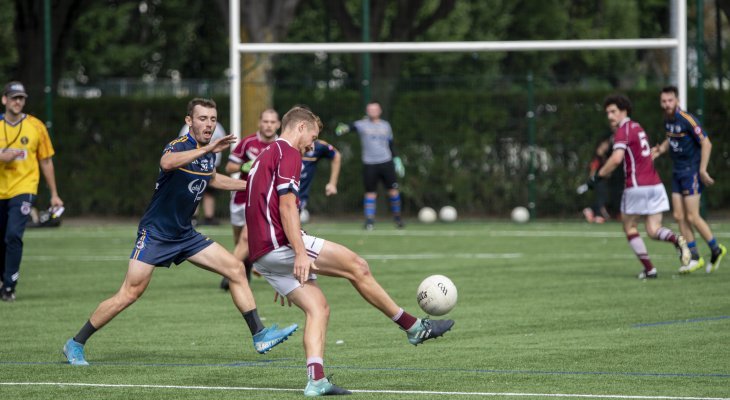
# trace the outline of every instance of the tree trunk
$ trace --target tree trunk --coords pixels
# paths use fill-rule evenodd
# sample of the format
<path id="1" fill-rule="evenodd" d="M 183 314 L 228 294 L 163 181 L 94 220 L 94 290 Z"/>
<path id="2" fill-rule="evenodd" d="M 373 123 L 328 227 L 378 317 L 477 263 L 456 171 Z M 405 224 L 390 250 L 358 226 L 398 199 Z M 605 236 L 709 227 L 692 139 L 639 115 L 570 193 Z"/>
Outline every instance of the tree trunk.
<path id="1" fill-rule="evenodd" d="M 14 27 L 19 61 L 19 67 L 15 78 L 22 81 L 34 102 L 43 97 L 45 80 L 44 17 L 43 0 L 15 0 L 16 18 Z M 83 10 L 91 0 L 56 0 L 52 2 L 51 23 L 52 84 L 52 90 L 55 88 L 66 51 L 68 42 L 67 36 Z"/>
<path id="2" fill-rule="evenodd" d="M 273 108 L 273 96 L 274 86 L 272 70 L 273 66 L 271 54 L 246 54 L 242 57 L 241 86 L 241 96 L 242 136 L 252 133 L 257 130 L 260 113 L 267 108 Z M 241 28 L 243 42 L 262 43 L 271 43 L 280 41 L 286 35 L 289 26 L 294 17 L 296 8 L 300 0 L 270 0 L 266 1 L 254 0 L 242 0 L 241 7 L 242 11 Z"/>

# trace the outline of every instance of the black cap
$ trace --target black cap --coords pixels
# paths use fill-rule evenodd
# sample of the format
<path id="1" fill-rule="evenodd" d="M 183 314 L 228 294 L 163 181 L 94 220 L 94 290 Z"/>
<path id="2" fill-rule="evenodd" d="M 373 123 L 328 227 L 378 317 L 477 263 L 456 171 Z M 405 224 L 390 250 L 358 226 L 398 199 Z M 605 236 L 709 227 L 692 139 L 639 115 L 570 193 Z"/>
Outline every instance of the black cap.
<path id="1" fill-rule="evenodd" d="M 3 95 L 10 98 L 19 96 L 28 97 L 24 86 L 21 82 L 13 81 L 6 84 L 3 91 Z"/>

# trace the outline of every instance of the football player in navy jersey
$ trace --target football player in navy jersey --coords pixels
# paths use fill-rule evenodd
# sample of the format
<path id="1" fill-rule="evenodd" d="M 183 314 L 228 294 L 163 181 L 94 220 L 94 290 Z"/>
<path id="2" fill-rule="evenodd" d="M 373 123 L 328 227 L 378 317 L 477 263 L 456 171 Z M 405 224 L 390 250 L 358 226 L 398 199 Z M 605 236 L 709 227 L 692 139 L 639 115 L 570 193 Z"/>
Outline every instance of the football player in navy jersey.
<path id="1" fill-rule="evenodd" d="M 304 153 L 302 157 L 302 165 L 300 191 L 300 216 L 303 223 L 307 222 L 309 214 L 307 208 L 310 188 L 316 172 L 317 164 L 322 158 L 331 159 L 331 169 L 329 181 L 325 186 L 325 196 L 337 195 L 337 186 L 341 165 L 341 155 L 337 149 L 332 145 L 322 140 L 318 139 L 314 141 L 311 149 Z"/>
<path id="2" fill-rule="evenodd" d="M 709 226 L 700 214 L 700 199 L 704 186 L 714 185 L 714 180 L 707 171 L 712 145 L 708 136 L 694 116 L 678 107 L 678 89 L 672 85 L 663 88 L 660 97 L 660 103 L 664 113 L 664 123 L 666 138 L 660 145 L 653 147 L 653 158 L 669 151 L 673 162 L 672 185 L 672 202 L 673 214 L 679 225 L 681 233 L 687 240 L 692 256 L 691 262 L 679 268 L 679 273 L 691 273 L 705 265 L 704 259 L 700 256 L 696 245 L 693 228 L 705 239 L 711 251 L 711 261 L 705 272 L 710 273 L 716 270 L 727 251 L 726 247 L 718 243 Z"/>
<path id="3" fill-rule="evenodd" d="M 256 350 L 263 354 L 289 337 L 297 328 L 296 323 L 280 330 L 275 324 L 266 329 L 258 316 L 255 301 L 246 278 L 243 263 L 223 247 L 197 232 L 191 224 L 191 220 L 206 188 L 210 186 L 217 189 L 233 191 L 245 189 L 245 182 L 215 173 L 215 154 L 229 147 L 236 139 L 234 135 L 227 135 L 220 139 L 210 141 L 218 118 L 214 100 L 197 98 L 189 102 L 185 121 L 191 127 L 188 134 L 171 142 L 164 148 L 160 162 L 160 170 L 152 199 L 139 225 L 136 243 L 132 251 L 126 276 L 119 291 L 99 305 L 77 335 L 67 341 L 62 351 L 71 365 L 89 365 L 84 356 L 84 346 L 88 338 L 134 302 L 142 295 L 150 282 L 155 267 L 170 267 L 171 263 L 179 264 L 186 260 L 197 266 L 228 278 L 233 302 L 243 316 L 251 332 Z"/>

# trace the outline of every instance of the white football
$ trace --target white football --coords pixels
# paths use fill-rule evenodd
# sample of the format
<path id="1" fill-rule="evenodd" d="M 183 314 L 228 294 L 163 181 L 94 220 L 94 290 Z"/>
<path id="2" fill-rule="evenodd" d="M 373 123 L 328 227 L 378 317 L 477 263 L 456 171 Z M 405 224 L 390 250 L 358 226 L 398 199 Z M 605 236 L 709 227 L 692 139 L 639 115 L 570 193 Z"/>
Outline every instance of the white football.
<path id="1" fill-rule="evenodd" d="M 436 211 L 433 208 L 429 207 L 425 207 L 421 208 L 418 214 L 418 218 L 420 222 L 425 223 L 432 223 L 436 221 L 437 217 Z"/>
<path id="2" fill-rule="evenodd" d="M 440 316 L 448 313 L 456 306 L 458 294 L 456 287 L 450 279 L 442 275 L 432 275 L 423 280 L 419 286 L 417 293 L 417 300 L 421 309 L 429 315 L 434 316 Z"/>
<path id="3" fill-rule="evenodd" d="M 520 206 L 518 206 L 513 209 L 511 213 L 511 218 L 514 222 L 519 223 L 524 223 L 528 222 L 530 218 L 530 214 L 527 208 Z"/>
<path id="4" fill-rule="evenodd" d="M 445 206 L 440 209 L 439 213 L 439 217 L 441 221 L 448 222 L 452 222 L 456 221 L 457 217 L 457 213 L 456 209 L 452 206 Z"/>

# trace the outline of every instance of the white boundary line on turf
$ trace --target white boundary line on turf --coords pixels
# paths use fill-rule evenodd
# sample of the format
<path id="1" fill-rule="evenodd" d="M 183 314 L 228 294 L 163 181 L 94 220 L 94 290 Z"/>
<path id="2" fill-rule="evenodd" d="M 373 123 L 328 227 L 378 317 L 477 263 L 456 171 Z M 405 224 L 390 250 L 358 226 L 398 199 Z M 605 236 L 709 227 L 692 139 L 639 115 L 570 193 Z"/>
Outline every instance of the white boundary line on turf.
<path id="1" fill-rule="evenodd" d="M 592 398 L 666 400 L 730 400 L 730 398 L 710 397 L 652 396 L 628 395 L 573 394 L 547 393 L 477 392 L 422 391 L 418 390 L 350 390 L 354 393 L 400 394 L 407 395 L 459 395 L 482 396 L 501 396 L 548 397 Z M 4 386 L 63 386 L 86 387 L 115 388 L 173 389 L 208 390 L 266 391 L 283 392 L 298 392 L 303 389 L 275 388 L 235 387 L 165 385 L 139 384 L 102 384 L 67 382 L 0 382 Z"/>

